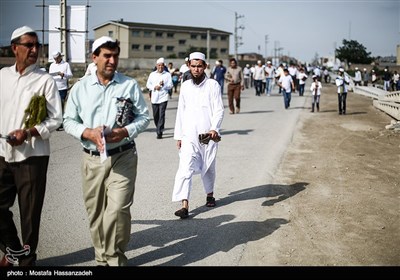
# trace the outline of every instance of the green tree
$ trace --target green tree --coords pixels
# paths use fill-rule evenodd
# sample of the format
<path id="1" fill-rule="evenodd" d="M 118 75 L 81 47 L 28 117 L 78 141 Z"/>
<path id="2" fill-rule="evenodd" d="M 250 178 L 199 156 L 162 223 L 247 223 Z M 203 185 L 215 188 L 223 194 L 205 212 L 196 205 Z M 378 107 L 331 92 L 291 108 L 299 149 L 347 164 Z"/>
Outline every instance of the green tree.
<path id="1" fill-rule="evenodd" d="M 367 52 L 366 48 L 361 44 L 354 40 L 349 40 L 343 39 L 343 46 L 336 49 L 336 57 L 343 61 L 359 64 L 367 64 L 371 63 L 373 59 L 370 52 Z"/>

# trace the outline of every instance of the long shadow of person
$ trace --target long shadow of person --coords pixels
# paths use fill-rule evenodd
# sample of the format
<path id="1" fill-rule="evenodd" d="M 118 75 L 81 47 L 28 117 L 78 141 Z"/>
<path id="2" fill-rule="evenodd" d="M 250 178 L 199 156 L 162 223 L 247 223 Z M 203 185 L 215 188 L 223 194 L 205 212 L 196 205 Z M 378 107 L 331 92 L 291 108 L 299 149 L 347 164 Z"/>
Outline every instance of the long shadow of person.
<path id="1" fill-rule="evenodd" d="M 267 199 L 262 203 L 262 206 L 272 206 L 277 203 L 295 195 L 300 192 L 304 190 L 309 183 L 305 182 L 299 182 L 288 185 L 270 184 L 262 185 L 239 190 L 232 192 L 226 197 L 217 200 L 217 206 L 220 207 L 233 203 L 240 201 L 254 200 L 256 199 L 263 198 Z M 191 211 L 191 215 L 192 219 L 195 215 L 197 215 L 206 211 L 213 210 L 209 208 L 201 207 Z"/>
<path id="2" fill-rule="evenodd" d="M 260 222 L 254 221 L 229 222 L 236 217 L 233 215 L 222 215 L 216 217 L 205 219 L 193 219 L 183 221 L 179 220 L 169 221 L 150 221 L 159 225 L 134 234 L 131 240 L 130 249 L 135 249 L 146 246 L 153 246 L 159 248 L 139 255 L 129 260 L 127 264 L 136 266 L 141 265 L 152 265 L 152 262 L 157 261 L 157 265 L 172 266 L 181 266 L 194 263 L 219 252 L 227 252 L 239 245 L 245 244 L 250 241 L 258 240 L 271 234 L 282 225 L 288 223 L 287 220 L 279 218 L 268 219 Z"/>
<path id="3" fill-rule="evenodd" d="M 177 266 L 189 264 L 202 259 L 217 252 L 222 251 L 226 252 L 238 245 L 263 238 L 279 228 L 281 224 L 288 223 L 283 219 L 272 219 L 261 222 L 253 221 L 243 221 L 231 223 L 226 222 L 233 219 L 234 215 L 225 215 L 209 219 L 192 219 L 197 215 L 211 209 L 204 207 L 200 207 L 191 211 L 191 219 L 184 221 L 177 220 L 176 222 L 158 221 L 160 227 L 154 227 L 150 229 L 151 233 L 147 232 L 143 234 L 137 235 L 133 234 L 130 245 L 132 249 L 136 249 L 150 245 L 161 248 L 143 254 L 130 260 L 128 264 L 137 265 L 147 264 L 153 260 L 165 259 L 162 265 L 168 265 Z M 288 185 L 270 184 L 252 187 L 233 192 L 218 201 L 218 206 L 221 207 L 232 203 L 263 198 L 267 199 L 260 205 L 265 206 L 271 206 L 279 202 L 291 197 L 304 190 L 309 183 L 303 182 L 299 182 Z M 147 221 L 152 225 L 156 221 Z M 135 221 L 142 224 L 144 221 Z M 165 232 L 170 233 L 165 236 Z M 162 232 L 157 232 L 162 229 Z"/>
<path id="4" fill-rule="evenodd" d="M 221 251 L 226 252 L 238 245 L 265 237 L 273 232 L 288 221 L 278 218 L 270 219 L 262 222 L 252 221 L 227 222 L 234 219 L 233 215 L 218 216 L 210 219 L 193 219 L 198 213 L 213 210 L 204 206 L 191 210 L 191 219 L 183 220 L 137 220 L 133 221 L 134 226 L 149 225 L 153 227 L 143 230 L 133 230 L 127 251 L 135 250 L 139 255 L 129 260 L 127 264 L 134 265 L 148 264 L 152 261 L 167 258 L 162 265 L 182 265 L 189 264 Z M 299 182 L 289 185 L 270 184 L 252 187 L 233 192 L 227 196 L 217 201 L 219 207 L 237 202 L 262 198 L 266 199 L 261 206 L 269 206 L 295 195 L 304 189 L 309 183 Z M 90 247 L 74 252 L 39 260 L 37 265 L 46 266 L 64 266 L 93 261 L 94 257 L 94 249 Z M 160 248 L 149 252 L 142 248 L 152 246 Z M 140 255 L 141 250 L 146 252 Z"/>

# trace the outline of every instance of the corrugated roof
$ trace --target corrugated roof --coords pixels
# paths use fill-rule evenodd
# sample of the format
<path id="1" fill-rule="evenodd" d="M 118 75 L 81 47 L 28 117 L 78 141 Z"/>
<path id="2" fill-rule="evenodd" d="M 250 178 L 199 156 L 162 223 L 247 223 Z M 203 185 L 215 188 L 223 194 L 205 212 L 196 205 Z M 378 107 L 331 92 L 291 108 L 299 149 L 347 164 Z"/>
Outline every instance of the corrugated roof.
<path id="1" fill-rule="evenodd" d="M 124 26 L 130 29 L 149 29 L 155 31 L 159 30 L 166 31 L 170 30 L 174 32 L 189 32 L 196 33 L 194 32 L 203 33 L 207 33 L 205 32 L 209 31 L 212 33 L 218 33 L 227 35 L 231 35 L 232 33 L 212 28 L 184 26 L 170 25 L 153 24 L 121 21 L 109 21 L 93 28 L 95 30 L 104 26 L 108 24 L 115 24 L 119 25 Z"/>

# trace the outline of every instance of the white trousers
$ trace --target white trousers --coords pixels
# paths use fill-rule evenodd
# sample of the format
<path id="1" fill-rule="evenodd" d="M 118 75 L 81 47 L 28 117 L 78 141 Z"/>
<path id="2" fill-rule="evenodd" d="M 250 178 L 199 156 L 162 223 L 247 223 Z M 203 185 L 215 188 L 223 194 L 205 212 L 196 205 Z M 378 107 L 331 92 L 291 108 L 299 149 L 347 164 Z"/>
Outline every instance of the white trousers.
<path id="1" fill-rule="evenodd" d="M 216 175 L 215 169 L 216 147 L 211 152 L 205 148 L 200 147 L 200 151 L 196 146 L 189 144 L 183 144 L 179 154 L 180 158 L 179 167 L 175 177 L 174 187 L 172 197 L 172 201 L 180 201 L 184 199 L 189 200 L 190 195 L 192 188 L 192 177 L 196 174 L 201 174 L 201 178 L 203 183 L 203 187 L 206 194 L 213 192 Z"/>

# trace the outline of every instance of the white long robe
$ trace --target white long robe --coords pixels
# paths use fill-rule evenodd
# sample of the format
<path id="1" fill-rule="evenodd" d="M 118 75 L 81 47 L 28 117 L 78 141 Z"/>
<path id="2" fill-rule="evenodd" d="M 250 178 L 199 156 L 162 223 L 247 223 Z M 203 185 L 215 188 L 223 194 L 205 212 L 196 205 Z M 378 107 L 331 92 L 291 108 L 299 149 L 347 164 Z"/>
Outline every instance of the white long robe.
<path id="1" fill-rule="evenodd" d="M 178 106 L 174 134 L 174 140 L 181 140 L 181 148 L 179 152 L 180 160 L 178 170 L 175 177 L 175 182 L 172 197 L 172 201 L 179 201 L 189 198 L 192 187 L 192 176 L 195 174 L 201 174 L 204 189 L 206 193 L 213 192 L 215 180 L 215 162 L 218 146 L 218 144 L 211 140 L 206 146 L 199 143 L 198 136 L 199 134 L 208 132 L 213 129 L 219 133 L 224 114 L 224 108 L 219 83 L 212 79 L 205 78 L 200 85 L 195 85 L 191 79 L 184 82 L 181 87 Z"/>

